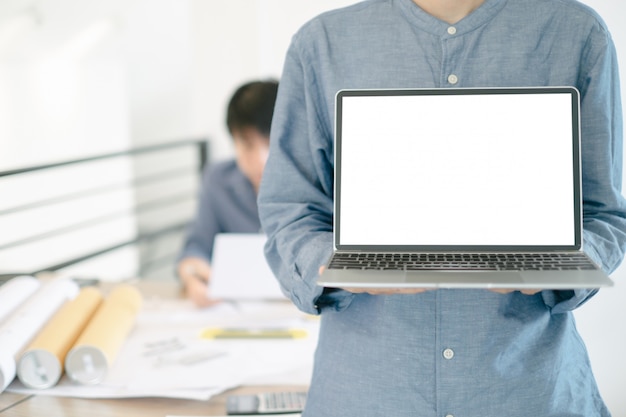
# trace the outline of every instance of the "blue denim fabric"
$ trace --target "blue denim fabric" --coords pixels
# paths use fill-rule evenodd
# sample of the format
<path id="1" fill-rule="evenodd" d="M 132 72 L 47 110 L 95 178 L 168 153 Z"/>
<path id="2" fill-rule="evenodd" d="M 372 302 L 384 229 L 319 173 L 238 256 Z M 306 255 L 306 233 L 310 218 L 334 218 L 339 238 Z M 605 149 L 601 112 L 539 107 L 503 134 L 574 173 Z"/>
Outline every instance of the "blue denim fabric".
<path id="1" fill-rule="evenodd" d="M 409 0 L 372 0 L 323 14 L 304 25 L 294 36 L 287 54 L 272 126 L 270 152 L 258 200 L 262 225 L 269 237 L 266 249 L 267 259 L 294 303 L 304 311 L 322 315 L 320 335 L 305 417 L 429 416 L 590 417 L 610 415 L 599 395 L 585 348 L 576 329 L 571 311 L 594 295 L 594 290 L 544 291 L 530 297 L 517 292 L 503 295 L 484 290 L 438 290 L 416 295 L 375 296 L 321 288 L 315 285 L 319 269 L 332 252 L 334 95 L 340 88 L 484 87 L 493 86 L 576 86 L 581 92 L 584 226 L 584 249 L 609 273 L 619 265 L 626 249 L 626 203 L 621 194 L 622 162 L 622 114 L 616 55 L 608 30 L 594 11 L 573 0 L 486 0 L 483 5 L 457 24 L 450 25 L 427 14 Z"/>

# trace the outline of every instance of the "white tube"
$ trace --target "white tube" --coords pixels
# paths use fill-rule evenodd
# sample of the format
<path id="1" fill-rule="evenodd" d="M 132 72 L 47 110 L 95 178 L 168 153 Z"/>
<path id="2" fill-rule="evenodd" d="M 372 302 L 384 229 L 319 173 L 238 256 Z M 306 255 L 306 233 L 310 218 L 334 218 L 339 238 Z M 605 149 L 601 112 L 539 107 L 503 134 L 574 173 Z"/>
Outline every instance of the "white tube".
<path id="1" fill-rule="evenodd" d="M 23 276 L 18 276 L 11 279 L 1 286 L 0 287 L 0 324 L 22 303 L 40 287 L 40 281 L 34 277 L 25 275 Z"/>
<path id="2" fill-rule="evenodd" d="M 16 357 L 21 351 L 52 316 L 64 303 L 78 294 L 79 288 L 76 283 L 68 279 L 52 280 L 43 285 L 19 307 L 13 313 L 5 322 L 0 325 L 0 394 L 12 382 L 16 375 Z"/>

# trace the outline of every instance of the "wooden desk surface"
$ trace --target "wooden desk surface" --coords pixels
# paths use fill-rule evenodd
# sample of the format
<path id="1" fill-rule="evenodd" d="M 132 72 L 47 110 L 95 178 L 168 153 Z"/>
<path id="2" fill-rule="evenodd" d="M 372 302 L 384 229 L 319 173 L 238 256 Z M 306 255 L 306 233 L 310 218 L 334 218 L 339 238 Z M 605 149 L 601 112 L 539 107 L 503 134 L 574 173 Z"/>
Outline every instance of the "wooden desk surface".
<path id="1" fill-rule="evenodd" d="M 3 411 L 9 409 L 17 404 L 22 401 L 28 400 L 30 396 L 28 395 L 19 394 L 6 392 L 3 392 L 0 396 L 0 413 L 3 413 Z"/>
<path id="2" fill-rule="evenodd" d="M 0 417 L 27 417 L 52 416 L 75 417 L 117 417 L 121 416 L 144 417 L 163 417 L 167 415 L 196 416 L 217 416 L 226 414 L 226 399 L 229 394 L 247 394 L 263 392 L 289 391 L 306 390 L 307 386 L 246 386 L 233 389 L 213 397 L 208 401 L 161 398 L 101 399 L 88 399 L 61 397 L 45 395 L 26 395 L 4 392 L 0 394 Z M 157 281 L 142 281 L 138 285 L 144 294 L 176 297 L 181 296 L 180 287 L 175 282 Z"/>
<path id="3" fill-rule="evenodd" d="M 8 408 L 0 408 L 0 413 L 1 417 L 34 417 L 43 416 L 84 417 L 117 417 L 121 416 L 144 417 L 163 417 L 167 415 L 196 416 L 217 416 L 226 414 L 226 399 L 229 394 L 248 394 L 262 392 L 272 392 L 284 390 L 306 390 L 304 386 L 246 386 L 227 391 L 214 397 L 207 401 L 159 398 L 109 399 L 84 399 L 38 395 L 20 398 L 22 401 L 14 404 Z M 10 398 L 18 394 L 4 393 L 0 395 L 0 407 L 7 401 L 3 399 L 7 394 Z"/>

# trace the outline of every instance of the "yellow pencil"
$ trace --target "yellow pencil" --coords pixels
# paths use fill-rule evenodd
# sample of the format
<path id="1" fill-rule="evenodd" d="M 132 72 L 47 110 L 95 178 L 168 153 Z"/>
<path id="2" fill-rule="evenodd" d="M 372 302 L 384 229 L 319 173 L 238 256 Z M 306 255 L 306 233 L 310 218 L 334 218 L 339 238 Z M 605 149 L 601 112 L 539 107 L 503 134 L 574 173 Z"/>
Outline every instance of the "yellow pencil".
<path id="1" fill-rule="evenodd" d="M 306 338 L 308 334 L 307 330 L 299 328 L 250 328 L 219 328 L 209 328 L 202 330 L 200 337 L 206 339 L 240 338 L 255 339 L 276 339 L 299 339 Z"/>

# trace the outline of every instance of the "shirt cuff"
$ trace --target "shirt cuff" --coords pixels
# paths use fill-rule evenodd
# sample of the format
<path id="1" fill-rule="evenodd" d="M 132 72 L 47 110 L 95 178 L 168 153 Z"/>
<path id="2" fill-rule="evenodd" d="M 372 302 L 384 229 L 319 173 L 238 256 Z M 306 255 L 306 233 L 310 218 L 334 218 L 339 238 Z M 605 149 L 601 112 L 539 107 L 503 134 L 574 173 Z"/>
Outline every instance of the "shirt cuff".
<path id="1" fill-rule="evenodd" d="M 306 251 L 301 251 L 296 261 L 292 275 L 294 280 L 300 281 L 300 285 L 297 286 L 297 290 L 293 292 L 292 299 L 299 309 L 310 314 L 320 314 L 323 309 L 330 308 L 336 311 L 342 310 L 348 307 L 352 300 L 354 294 L 340 289 L 323 287 L 316 284 L 319 277 L 319 270 L 321 266 L 325 265 L 332 251 L 332 233 L 324 233 L 317 236 L 308 243 Z"/>

